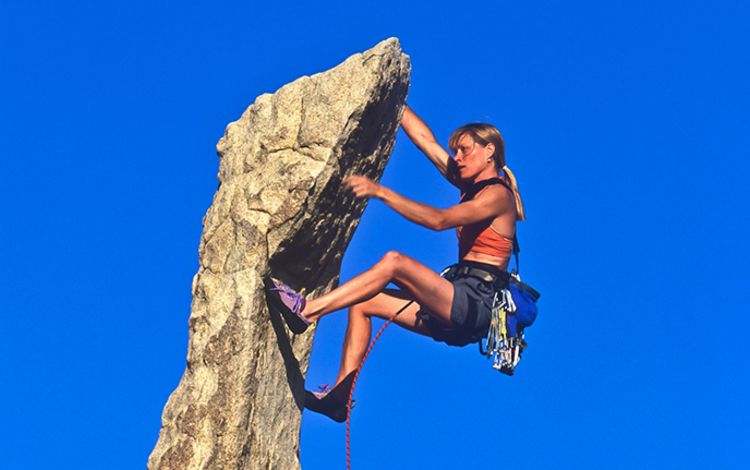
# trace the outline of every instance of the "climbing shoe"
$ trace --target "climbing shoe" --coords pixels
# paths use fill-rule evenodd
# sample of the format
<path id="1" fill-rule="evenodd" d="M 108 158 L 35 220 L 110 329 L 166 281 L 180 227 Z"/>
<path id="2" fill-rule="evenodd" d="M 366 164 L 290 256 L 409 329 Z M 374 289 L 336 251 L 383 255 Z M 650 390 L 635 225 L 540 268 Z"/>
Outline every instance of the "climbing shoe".
<path id="1" fill-rule="evenodd" d="M 295 334 L 299 334 L 304 332 L 312 322 L 301 315 L 306 305 L 306 299 L 300 294 L 281 281 L 272 277 L 265 277 L 264 282 L 267 302 L 270 309 L 281 314 L 290 330 Z"/>
<path id="2" fill-rule="evenodd" d="M 320 413 L 340 423 L 345 422 L 347 418 L 347 406 L 349 395 L 357 370 L 351 372 L 337 385 L 331 389 L 328 385 L 320 387 L 321 391 L 317 392 L 306 390 L 305 397 L 305 408 L 315 412 Z M 352 407 L 355 405 L 353 401 Z"/>

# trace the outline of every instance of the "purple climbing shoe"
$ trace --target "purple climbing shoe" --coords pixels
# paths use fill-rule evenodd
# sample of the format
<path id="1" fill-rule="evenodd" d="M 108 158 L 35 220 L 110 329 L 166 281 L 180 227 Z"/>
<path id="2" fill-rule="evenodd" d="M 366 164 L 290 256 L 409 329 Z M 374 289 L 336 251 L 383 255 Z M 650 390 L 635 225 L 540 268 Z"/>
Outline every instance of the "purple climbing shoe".
<path id="1" fill-rule="evenodd" d="M 269 308 L 281 314 L 290 330 L 295 334 L 302 334 L 312 322 L 308 320 L 301 314 L 306 305 L 306 301 L 304 297 L 284 283 L 272 277 L 268 277 L 264 279 L 264 284 L 266 288 L 266 297 Z"/>
<path id="2" fill-rule="evenodd" d="M 304 407 L 315 412 L 320 413 L 340 423 L 345 422 L 347 417 L 347 406 L 349 395 L 357 370 L 351 372 L 337 385 L 332 389 L 327 385 L 320 387 L 320 392 L 313 392 L 306 389 Z M 351 407 L 354 407 L 354 400 Z"/>

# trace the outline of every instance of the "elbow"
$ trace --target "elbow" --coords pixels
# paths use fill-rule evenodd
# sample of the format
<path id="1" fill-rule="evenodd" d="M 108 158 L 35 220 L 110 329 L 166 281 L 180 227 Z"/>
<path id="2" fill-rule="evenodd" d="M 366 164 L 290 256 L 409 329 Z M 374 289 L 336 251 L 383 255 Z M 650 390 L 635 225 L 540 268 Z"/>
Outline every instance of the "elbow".
<path id="1" fill-rule="evenodd" d="M 429 228 L 435 231 L 443 231 L 447 229 L 451 228 L 451 224 L 443 213 L 438 213 L 432 222 L 431 226 Z"/>

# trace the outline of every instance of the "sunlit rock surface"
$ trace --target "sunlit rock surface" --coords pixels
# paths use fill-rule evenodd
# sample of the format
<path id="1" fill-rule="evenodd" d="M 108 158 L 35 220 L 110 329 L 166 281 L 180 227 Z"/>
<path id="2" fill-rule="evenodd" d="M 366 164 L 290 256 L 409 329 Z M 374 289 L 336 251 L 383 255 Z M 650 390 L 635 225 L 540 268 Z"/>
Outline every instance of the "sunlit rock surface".
<path id="1" fill-rule="evenodd" d="M 393 37 L 327 71 L 300 78 L 280 88 L 276 93 L 260 95 L 238 120 L 228 125 L 216 148 L 220 156 L 219 187 L 204 218 L 199 251 L 200 268 L 194 278 L 186 370 L 164 409 L 158 442 L 148 460 L 149 469 L 299 469 L 299 442 L 304 383 L 315 328 L 297 336 L 290 335 L 281 318 L 268 314 L 261 280 L 271 270 L 307 293 L 319 294 L 336 287 L 342 257 L 366 204 L 341 188 L 342 177 L 361 173 L 378 181 L 391 153 L 409 85 L 410 61 Z"/>

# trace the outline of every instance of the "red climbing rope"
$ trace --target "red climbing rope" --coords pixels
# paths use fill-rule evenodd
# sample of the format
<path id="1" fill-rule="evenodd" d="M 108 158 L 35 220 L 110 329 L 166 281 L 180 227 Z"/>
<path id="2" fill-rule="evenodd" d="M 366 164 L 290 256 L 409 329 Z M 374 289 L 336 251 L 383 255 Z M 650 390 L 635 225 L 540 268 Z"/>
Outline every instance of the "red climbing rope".
<path id="1" fill-rule="evenodd" d="M 364 355 L 352 382 L 347 404 L 346 433 L 346 466 L 347 470 L 351 469 L 350 435 L 351 421 L 351 408 L 354 391 L 359 375 L 367 358 L 375 344 L 388 325 L 394 321 L 399 314 L 403 312 L 406 308 L 414 302 L 414 299 L 405 305 L 399 310 L 383 325 L 370 343 Z"/>

